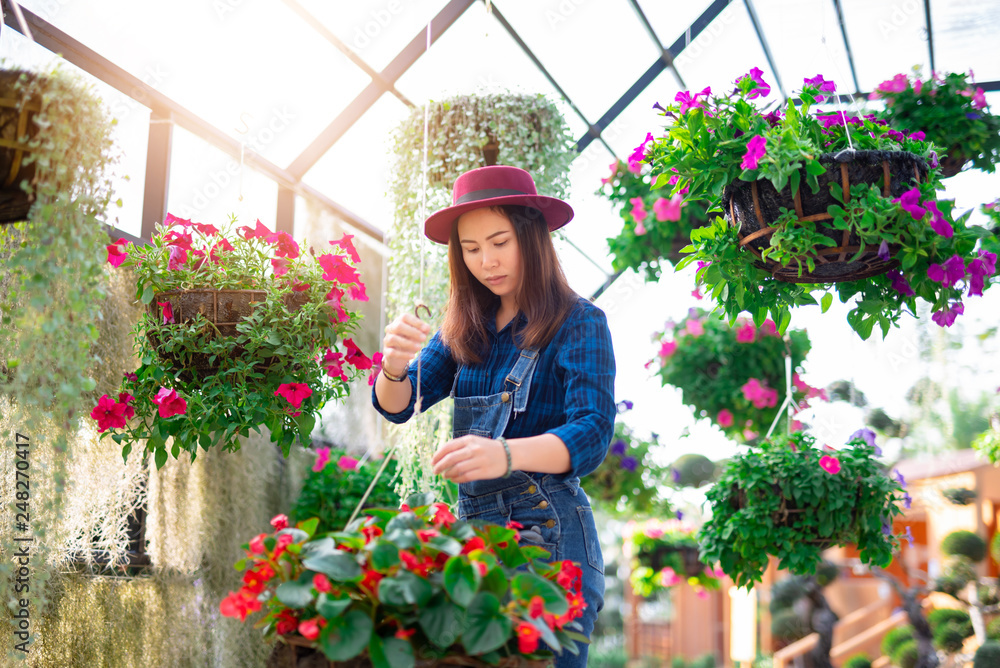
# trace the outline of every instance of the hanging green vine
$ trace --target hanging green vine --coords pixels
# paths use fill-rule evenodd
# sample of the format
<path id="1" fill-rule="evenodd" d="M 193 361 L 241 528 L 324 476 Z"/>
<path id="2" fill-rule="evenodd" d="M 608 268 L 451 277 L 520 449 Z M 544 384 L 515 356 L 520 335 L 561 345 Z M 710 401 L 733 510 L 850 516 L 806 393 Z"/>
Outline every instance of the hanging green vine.
<path id="1" fill-rule="evenodd" d="M 427 110 L 427 176 L 423 172 L 425 108 L 415 108 L 397 129 L 393 138 L 393 177 L 389 185 L 394 205 L 394 218 L 388 243 L 393 252 L 389 267 L 388 309 L 390 318 L 411 309 L 421 298 L 433 311 L 432 326 L 439 326 L 448 291 L 447 248 L 424 239 L 421 197 L 426 182 L 426 214 L 450 205 L 453 183 L 462 172 L 487 165 L 484 148 L 492 144 L 499 145 L 497 164 L 516 166 L 532 173 L 539 193 L 566 199 L 568 192 L 568 171 L 575 154 L 569 129 L 554 102 L 543 95 L 500 93 L 479 95 L 461 95 L 429 103 Z M 437 405 L 414 424 L 393 429 L 392 435 L 399 440 L 401 471 L 398 493 L 403 498 L 416 491 L 443 491 L 436 488 L 443 484 L 428 473 L 430 456 L 451 436 L 451 405 Z"/>

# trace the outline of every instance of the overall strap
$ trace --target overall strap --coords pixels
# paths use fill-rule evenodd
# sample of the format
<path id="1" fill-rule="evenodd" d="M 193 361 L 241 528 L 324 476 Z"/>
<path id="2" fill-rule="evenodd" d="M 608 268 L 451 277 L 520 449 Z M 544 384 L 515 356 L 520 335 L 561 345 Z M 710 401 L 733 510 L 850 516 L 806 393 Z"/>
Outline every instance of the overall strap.
<path id="1" fill-rule="evenodd" d="M 513 411 L 517 413 L 523 413 L 526 409 L 530 386 L 538 359 L 539 353 L 538 348 L 527 348 L 521 350 L 519 358 L 505 380 L 515 386 Z"/>

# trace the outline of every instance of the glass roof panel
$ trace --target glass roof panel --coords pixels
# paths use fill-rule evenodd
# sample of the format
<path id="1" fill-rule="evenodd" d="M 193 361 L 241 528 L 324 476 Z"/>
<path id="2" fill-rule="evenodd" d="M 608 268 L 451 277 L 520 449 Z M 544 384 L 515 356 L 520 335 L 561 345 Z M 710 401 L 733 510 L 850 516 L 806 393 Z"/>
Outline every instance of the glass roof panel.
<path id="1" fill-rule="evenodd" d="M 690 45 L 675 58 L 675 65 L 690 90 L 700 90 L 709 85 L 716 96 L 731 91 L 735 80 L 744 75 L 754 66 L 762 70 L 765 81 L 772 85 L 772 94 L 766 99 L 771 102 L 779 100 L 774 85 L 775 77 L 768 64 L 746 9 L 742 3 L 730 3 L 720 14 Z"/>
<path id="2" fill-rule="evenodd" d="M 168 193 L 168 211 L 183 218 L 218 225 L 226 223 L 231 214 L 236 214 L 241 224 L 252 224 L 257 217 L 270 229 L 274 230 L 277 208 L 277 184 L 259 172 L 245 166 L 241 167 L 238 161 L 184 129 L 175 127 L 173 135 L 173 147 L 170 169 L 170 185 Z"/>
<path id="3" fill-rule="evenodd" d="M 533 2 L 503 1 L 494 3 L 559 84 L 592 123 L 600 118 L 660 55 L 627 0 L 606 0 L 602 2 L 569 2 L 565 0 L 540 0 Z"/>
<path id="4" fill-rule="evenodd" d="M 673 101 L 680 88 L 676 78 L 670 70 L 666 68 L 601 134 L 620 159 L 625 160 L 645 138 L 647 133 L 652 133 L 656 136 L 661 136 L 665 118 L 652 108 L 657 101 L 663 105 Z"/>
<path id="5" fill-rule="evenodd" d="M 841 0 L 845 22 L 861 90 L 868 94 L 882 82 L 901 72 L 909 73 L 914 66 L 920 66 L 926 76 L 930 72 L 923 4 L 914 0 L 903 3 L 876 3 L 869 0 Z"/>
<path id="6" fill-rule="evenodd" d="M 568 240 L 591 260 L 584 267 L 587 274 L 599 273 L 612 274 L 613 270 L 606 242 L 607 237 L 617 235 L 621 229 L 623 222 L 606 198 L 597 195 L 596 191 L 601 187 L 601 178 L 606 177 L 610 171 L 609 166 L 615 159 L 601 144 L 595 141 L 572 162 L 570 170 L 571 193 L 568 200 L 574 210 L 574 219 L 561 230 Z M 570 276 L 572 285 L 575 276 Z M 597 286 L 604 282 L 602 277 Z"/>
<path id="7" fill-rule="evenodd" d="M 786 95 L 792 96 L 801 88 L 804 78 L 811 78 L 820 73 L 825 79 L 835 81 L 838 92 L 854 92 L 854 85 L 843 39 L 833 2 L 803 2 L 799 0 L 755 0 L 754 5 L 764 37 L 771 52 Z"/>
<path id="8" fill-rule="evenodd" d="M 711 4 L 711 0 L 689 0 L 685 2 L 664 2 L 660 0 L 640 0 L 639 5 L 664 47 L 669 48 L 678 38 L 682 36 L 693 23 Z"/>
<path id="9" fill-rule="evenodd" d="M 234 138 L 243 138 L 271 161 L 283 166 L 291 162 L 370 81 L 369 77 L 282 3 L 239 3 L 180 0 L 168 3 L 141 3 L 128 0 L 103 0 L 99 3 L 58 3 L 30 0 L 23 5 L 47 18 L 57 27 Z M 57 11 L 46 10 L 56 4 Z"/>
<path id="10" fill-rule="evenodd" d="M 573 137 L 578 138 L 587 131 L 587 126 L 561 97 L 502 26 L 486 12 L 483 6 L 477 3 L 466 11 L 398 81 L 397 89 L 418 105 L 429 99 L 440 99 L 453 95 L 475 92 L 501 92 L 542 93 L 550 95 L 562 111 Z"/>
<path id="11" fill-rule="evenodd" d="M 409 113 L 409 108 L 392 95 L 385 93 L 364 114 L 304 176 L 303 180 L 379 229 L 388 230 L 393 218 L 393 209 L 387 193 L 387 186 L 390 166 L 391 134 Z"/>
<path id="12" fill-rule="evenodd" d="M 356 0 L 352 2 L 331 2 L 327 0 L 299 0 L 299 4 L 316 18 L 376 71 L 382 71 L 414 37 L 422 32 L 429 21 L 447 4 L 445 0 Z M 295 0 L 287 0 L 291 4 Z"/>
<path id="13" fill-rule="evenodd" d="M 1000 32 L 1000 3 L 995 0 L 936 0 L 931 6 L 936 68 L 944 72 L 973 70 L 977 81 L 1000 81 L 1000 60 L 997 49 L 997 37 Z"/>

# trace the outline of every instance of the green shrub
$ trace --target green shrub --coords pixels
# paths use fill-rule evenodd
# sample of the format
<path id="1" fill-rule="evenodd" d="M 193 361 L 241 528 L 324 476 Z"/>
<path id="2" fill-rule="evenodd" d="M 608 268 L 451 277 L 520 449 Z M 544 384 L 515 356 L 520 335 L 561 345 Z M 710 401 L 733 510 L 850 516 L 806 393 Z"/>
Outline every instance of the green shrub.
<path id="1" fill-rule="evenodd" d="M 355 468 L 350 468 L 350 461 L 344 460 L 346 468 L 339 464 L 345 455 L 343 451 L 330 449 L 328 459 L 320 471 L 310 470 L 303 484 L 303 488 L 292 509 L 291 516 L 292 523 L 315 517 L 321 519 L 316 534 L 343 530 L 381 465 L 381 461 L 369 461 Z M 400 503 L 393 486 L 397 465 L 395 460 L 391 460 L 366 501 L 365 507 L 377 507 L 398 508 Z"/>
<path id="2" fill-rule="evenodd" d="M 899 645 L 905 641 L 913 639 L 913 627 L 909 625 L 904 625 L 894 628 L 888 631 L 883 638 L 880 648 L 883 655 L 892 656 L 895 649 Z"/>
<path id="3" fill-rule="evenodd" d="M 862 653 L 851 656 L 847 659 L 843 665 L 843 668 L 871 668 L 871 661 L 867 654 Z"/>
<path id="4" fill-rule="evenodd" d="M 672 465 L 677 474 L 676 480 L 677 484 L 686 487 L 699 487 L 715 480 L 717 471 L 715 463 L 703 455 L 691 453 L 680 456 Z"/>
<path id="5" fill-rule="evenodd" d="M 977 495 L 976 491 L 966 488 L 949 488 L 942 491 L 942 495 L 951 503 L 957 505 L 968 505 L 975 499 Z"/>
<path id="6" fill-rule="evenodd" d="M 892 662 L 897 668 L 915 668 L 919 658 L 919 652 L 916 640 L 910 639 L 899 644 L 895 649 L 891 656 Z"/>
<path id="7" fill-rule="evenodd" d="M 1000 667 L 1000 642 L 989 640 L 979 647 L 974 657 L 973 668 L 995 668 Z"/>
<path id="8" fill-rule="evenodd" d="M 770 609 L 772 613 L 776 613 L 781 610 L 789 608 L 797 601 L 805 595 L 805 579 L 800 576 L 794 575 L 780 580 L 773 585 L 771 589 L 771 594 Z"/>
<path id="9" fill-rule="evenodd" d="M 600 666 L 603 668 L 626 668 L 628 661 L 627 653 L 623 645 L 619 644 L 601 648 L 595 648 L 588 654 L 588 662 L 596 666 Z M 682 660 L 682 665 L 674 668 L 684 668 Z"/>
<path id="10" fill-rule="evenodd" d="M 941 549 L 944 554 L 951 556 L 963 556 L 975 562 L 983 561 L 987 553 L 987 546 L 985 540 L 977 534 L 969 531 L 954 531 L 946 536 L 942 542 Z"/>
<path id="11" fill-rule="evenodd" d="M 934 590 L 947 594 L 953 597 L 957 597 L 959 593 L 968 583 L 968 579 L 955 575 L 942 575 L 935 579 L 934 584 Z"/>
<path id="12" fill-rule="evenodd" d="M 807 635 L 811 632 L 811 628 L 798 612 L 791 608 L 785 608 L 773 614 L 771 622 L 771 628 L 773 637 L 781 641 L 788 642 L 797 640 Z"/>
<path id="13" fill-rule="evenodd" d="M 990 549 L 993 560 L 999 564 L 1000 564 L 1000 531 L 996 532 L 991 541 L 991 545 Z"/>
<path id="14" fill-rule="evenodd" d="M 967 637 L 973 634 L 973 630 L 970 616 L 967 611 L 953 608 L 941 608 L 930 611 L 927 615 L 927 620 L 933 632 L 940 627 L 952 623 L 964 633 L 963 637 Z"/>
<path id="15" fill-rule="evenodd" d="M 954 622 L 948 622 L 933 628 L 933 640 L 934 646 L 948 653 L 953 653 L 958 652 L 963 647 L 964 641 L 970 634 L 966 634 L 964 628 Z"/>
<path id="16" fill-rule="evenodd" d="M 823 561 L 817 566 L 815 576 L 816 583 L 821 587 L 825 587 L 835 581 L 839 575 L 839 569 L 837 565 L 828 561 Z"/>
<path id="17" fill-rule="evenodd" d="M 977 595 L 980 603 L 985 606 L 992 606 L 1000 603 L 1000 588 L 993 586 L 980 584 L 977 588 Z"/>
<path id="18" fill-rule="evenodd" d="M 989 622 L 986 627 L 986 635 L 988 639 L 1000 641 L 1000 617 L 997 617 Z"/>
<path id="19" fill-rule="evenodd" d="M 687 668 L 716 668 L 716 660 L 713 653 L 706 653 L 692 660 Z"/>
<path id="20" fill-rule="evenodd" d="M 687 668 L 687 664 L 683 657 L 676 656 L 671 659 L 671 668 Z M 589 660 L 589 654 L 588 656 L 588 662 Z"/>

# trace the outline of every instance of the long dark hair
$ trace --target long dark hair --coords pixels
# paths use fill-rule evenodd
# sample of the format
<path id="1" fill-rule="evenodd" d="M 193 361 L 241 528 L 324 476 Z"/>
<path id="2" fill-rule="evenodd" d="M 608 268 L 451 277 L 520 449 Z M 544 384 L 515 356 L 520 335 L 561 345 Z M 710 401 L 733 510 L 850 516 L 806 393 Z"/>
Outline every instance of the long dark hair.
<path id="1" fill-rule="evenodd" d="M 578 297 L 569 286 L 559 261 L 545 219 L 537 209 L 523 206 L 497 206 L 490 209 L 507 218 L 512 224 L 521 256 L 521 281 L 515 297 L 519 309 L 527 317 L 527 324 L 515 333 L 518 346 L 542 348 L 553 338 Z M 476 278 L 466 266 L 458 236 L 457 224 L 453 224 L 449 241 L 450 292 L 441 333 L 443 341 L 450 347 L 454 360 L 465 364 L 481 362 L 488 350 L 487 323 L 499 298 Z"/>

